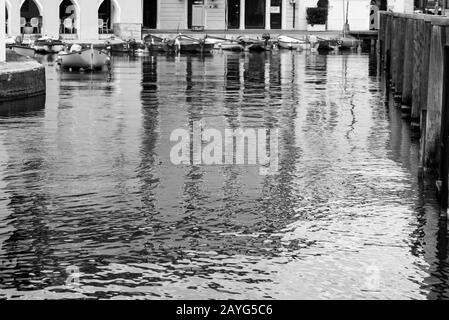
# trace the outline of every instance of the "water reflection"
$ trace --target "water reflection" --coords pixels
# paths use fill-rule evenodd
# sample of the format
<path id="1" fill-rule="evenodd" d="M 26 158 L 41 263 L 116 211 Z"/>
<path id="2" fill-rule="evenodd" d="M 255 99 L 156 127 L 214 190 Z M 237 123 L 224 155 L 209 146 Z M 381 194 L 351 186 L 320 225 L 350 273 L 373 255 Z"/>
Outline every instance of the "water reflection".
<path id="1" fill-rule="evenodd" d="M 157 55 L 140 58 L 115 57 L 112 75 L 59 72 L 47 59 L 48 98 L 43 109 L 18 108 L 21 112 L 12 112 L 13 104 L 8 104 L 0 116 L 0 261 L 14 261 L 0 270 L 0 297 L 51 297 L 235 298 L 447 298 L 447 229 L 438 219 L 438 208 L 430 183 L 418 180 L 418 143 L 410 137 L 409 128 L 397 109 L 386 107 L 376 57 L 365 54 L 337 54 L 321 55 L 286 52 L 252 54 L 218 53 L 211 56 Z M 179 128 L 190 130 L 196 120 L 202 120 L 211 128 L 280 128 L 280 170 L 277 176 L 259 176 L 257 166 L 173 166 L 170 160 L 170 132 Z M 81 271 L 80 286 L 65 287 L 67 266 L 77 266 Z M 380 276 L 376 287 L 369 286 L 373 269 Z"/>

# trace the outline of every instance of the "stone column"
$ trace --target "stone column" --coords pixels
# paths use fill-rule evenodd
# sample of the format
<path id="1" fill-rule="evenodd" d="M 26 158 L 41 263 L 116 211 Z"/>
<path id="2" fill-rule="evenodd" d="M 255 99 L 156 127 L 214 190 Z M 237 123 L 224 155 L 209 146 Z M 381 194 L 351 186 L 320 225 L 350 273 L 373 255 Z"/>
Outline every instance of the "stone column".
<path id="1" fill-rule="evenodd" d="M 5 38 L 5 24 L 6 20 L 5 17 L 5 7 L 6 5 L 5 0 L 0 0 L 0 63 L 4 62 L 6 61 L 6 57 Z"/>
<path id="2" fill-rule="evenodd" d="M 240 29 L 243 30 L 245 29 L 245 0 L 240 0 Z"/>

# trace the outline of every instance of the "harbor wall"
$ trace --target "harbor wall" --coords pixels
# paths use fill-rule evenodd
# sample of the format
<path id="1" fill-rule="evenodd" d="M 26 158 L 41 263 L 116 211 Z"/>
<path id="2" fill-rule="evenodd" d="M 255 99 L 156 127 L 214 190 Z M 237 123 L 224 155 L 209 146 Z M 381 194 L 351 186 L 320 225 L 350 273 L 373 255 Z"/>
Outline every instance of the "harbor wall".
<path id="1" fill-rule="evenodd" d="M 387 95 L 393 97 L 397 107 L 402 109 L 404 117 L 408 119 L 420 140 L 420 162 L 422 173 L 434 176 L 437 181 L 437 187 L 443 207 L 447 208 L 448 204 L 449 168 L 449 56 L 449 18 L 440 16 L 417 14 L 404 14 L 385 12 L 381 12 L 380 17 L 379 42 L 379 54 L 381 65 L 385 75 Z"/>
<path id="2" fill-rule="evenodd" d="M 45 94 L 46 90 L 46 79 L 44 66 L 34 60 L 18 57 L 14 54 L 11 54 L 14 60 L 15 61 L 10 61 L 7 57 L 7 61 L 0 66 L 0 102 L 25 98 Z"/>

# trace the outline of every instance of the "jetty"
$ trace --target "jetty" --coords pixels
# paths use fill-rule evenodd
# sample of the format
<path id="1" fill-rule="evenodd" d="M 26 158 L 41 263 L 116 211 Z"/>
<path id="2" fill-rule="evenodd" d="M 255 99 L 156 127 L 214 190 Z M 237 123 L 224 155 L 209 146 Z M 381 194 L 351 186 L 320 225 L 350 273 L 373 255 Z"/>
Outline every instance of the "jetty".
<path id="1" fill-rule="evenodd" d="M 438 193 L 444 211 L 444 215 L 447 219 L 449 180 L 449 37 L 449 18 L 434 15 L 416 14 L 405 14 L 386 12 L 380 12 L 379 44 L 378 49 L 382 68 L 385 74 L 387 94 L 393 97 L 397 106 L 401 108 L 404 115 L 411 123 L 411 127 L 419 134 L 420 144 L 420 161 L 421 173 L 435 177 Z"/>

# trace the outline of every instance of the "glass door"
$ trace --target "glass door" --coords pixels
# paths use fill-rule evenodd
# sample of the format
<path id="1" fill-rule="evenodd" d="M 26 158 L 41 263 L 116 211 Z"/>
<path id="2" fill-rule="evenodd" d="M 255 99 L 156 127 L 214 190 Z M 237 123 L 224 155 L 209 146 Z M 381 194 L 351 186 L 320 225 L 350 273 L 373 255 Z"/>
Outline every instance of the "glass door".
<path id="1" fill-rule="evenodd" d="M 265 0 L 245 0 L 245 29 L 265 29 Z M 269 1 L 271 0 L 266 0 Z"/>

